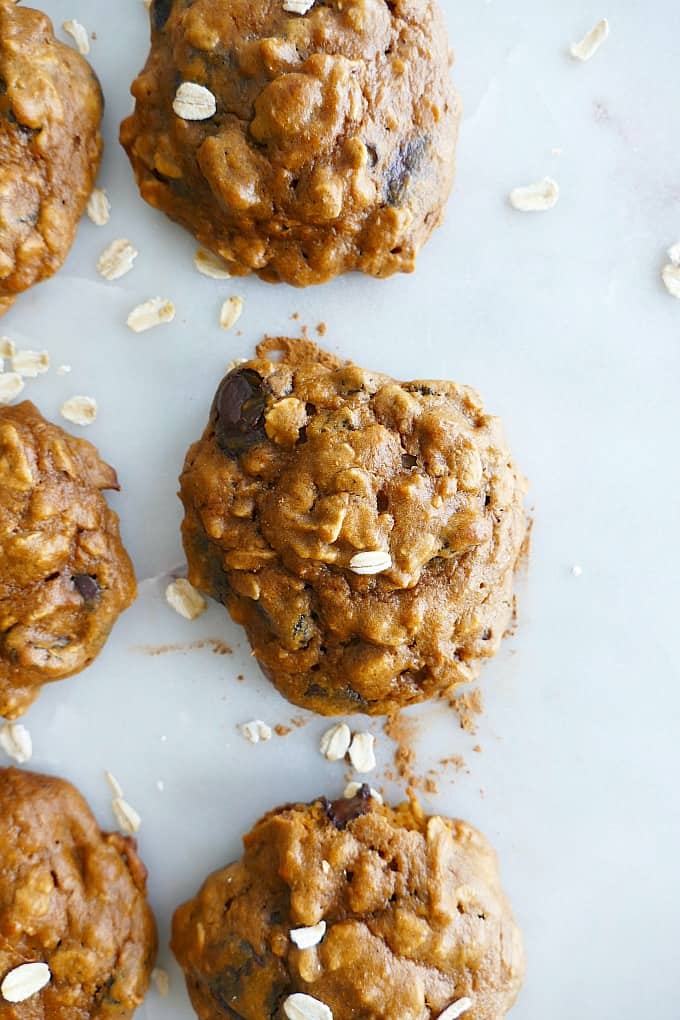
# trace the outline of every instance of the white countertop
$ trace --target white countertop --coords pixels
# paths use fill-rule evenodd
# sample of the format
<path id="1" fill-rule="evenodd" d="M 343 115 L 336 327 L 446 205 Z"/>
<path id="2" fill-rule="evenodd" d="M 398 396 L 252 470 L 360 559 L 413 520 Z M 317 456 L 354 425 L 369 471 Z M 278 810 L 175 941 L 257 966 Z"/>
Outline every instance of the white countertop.
<path id="1" fill-rule="evenodd" d="M 401 378 L 446 376 L 477 386 L 491 411 L 503 415 L 517 460 L 530 479 L 535 522 L 530 572 L 519 581 L 520 628 L 483 675 L 485 710 L 476 736 L 463 733 L 442 705 L 425 705 L 409 713 L 420 723 L 420 772 L 443 755 L 463 754 L 469 772 L 445 772 L 426 808 L 465 817 L 488 834 L 500 852 L 502 875 L 526 937 L 529 975 L 512 1020 L 679 1019 L 680 667 L 678 652 L 680 307 L 659 282 L 666 248 L 680 238 L 679 79 L 680 7 L 671 1 L 609 0 L 608 5 L 445 0 L 458 63 L 454 75 L 465 102 L 456 186 L 445 225 L 423 251 L 416 275 L 379 282 L 354 275 L 303 293 L 246 279 L 220 283 L 199 277 L 193 269 L 194 240 L 141 203 L 116 131 L 130 104 L 127 87 L 146 56 L 147 34 L 142 0 L 44 0 L 56 23 L 75 16 L 98 35 L 90 56 L 106 90 L 106 155 L 100 181 L 112 197 L 112 222 L 102 229 L 84 221 L 67 266 L 55 279 L 20 299 L 0 327 L 21 345 L 49 349 L 53 365 L 72 364 L 70 376 L 49 375 L 29 384 L 25 394 L 57 421 L 60 402 L 75 393 L 93 394 L 101 405 L 97 424 L 83 432 L 118 469 L 124 492 L 112 498 L 140 579 L 158 576 L 182 561 L 176 481 L 186 448 L 200 434 L 215 387 L 229 359 L 248 354 L 263 333 L 289 333 L 294 311 L 311 327 L 325 320 L 331 349 Z M 213 869 L 238 854 L 240 833 L 277 802 L 341 791 L 344 771 L 317 754 L 323 719 L 254 748 L 234 728 L 254 716 L 282 724 L 297 714 L 258 673 L 242 635 L 217 605 L 192 625 L 165 606 L 162 582 L 148 581 L 90 671 L 45 690 L 25 719 L 35 742 L 33 765 L 76 781 L 106 827 L 113 825 L 102 770 L 112 769 L 144 820 L 139 841 L 161 930 L 160 964 L 172 970 L 171 999 L 150 993 L 139 1020 L 188 1020 L 193 1014 L 166 945 L 170 912 Z M 546 214 L 519 214 L 507 205 L 508 190 L 548 175 L 558 180 L 561 202 Z M 130 237 L 141 251 L 133 272 L 115 284 L 103 283 L 93 269 L 100 250 L 115 237 Z M 156 293 L 173 299 L 179 312 L 173 324 L 136 337 L 124 325 L 131 307 Z M 611 21 L 611 36 L 590 64 L 575 63 L 565 52 L 603 14 Z M 224 637 L 237 653 L 220 657 L 205 649 L 150 656 L 137 647 L 190 642 L 204 637 Z M 233 293 L 245 297 L 241 336 L 217 327 L 219 304 Z M 387 763 L 392 747 L 375 720 L 380 760 Z"/>

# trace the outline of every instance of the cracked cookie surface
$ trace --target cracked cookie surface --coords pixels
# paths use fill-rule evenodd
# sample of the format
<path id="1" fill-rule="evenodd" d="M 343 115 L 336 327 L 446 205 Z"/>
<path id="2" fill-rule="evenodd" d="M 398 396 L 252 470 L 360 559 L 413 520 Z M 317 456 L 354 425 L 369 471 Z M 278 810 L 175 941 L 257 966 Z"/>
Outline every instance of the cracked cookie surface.
<path id="1" fill-rule="evenodd" d="M 74 241 L 77 226 L 94 184 L 102 154 L 100 127 L 103 105 L 99 83 L 89 64 L 76 50 L 56 40 L 50 20 L 42 13 L 9 0 L 0 0 L 0 315 L 7 311 L 18 293 L 54 274 L 61 267 Z"/>
<path id="2" fill-rule="evenodd" d="M 16 406 L 0 408 L 0 714 L 12 719 L 24 713 L 39 693 L 41 685 L 73 675 L 88 666 L 98 654 L 119 614 L 133 602 L 137 590 L 132 565 L 120 539 L 118 517 L 109 507 L 101 491 L 119 488 L 115 470 L 103 462 L 92 443 L 76 438 L 45 420 L 28 400 Z"/>
<path id="3" fill-rule="evenodd" d="M 4 767 L 0 771 L 0 982 L 18 966 L 32 961 L 49 965 L 50 982 L 34 996 L 15 1004 L 0 999 L 0 1016 L 7 1020 L 129 1020 L 147 991 L 156 951 L 156 926 L 146 898 L 146 869 L 137 854 L 135 839 L 117 834 L 102 833 L 82 796 L 65 780 Z"/>
<path id="4" fill-rule="evenodd" d="M 196 897 L 176 910 L 171 946 L 185 974 L 191 1000 L 200 1020 L 284 1018 L 283 1002 L 292 994 L 307 994 L 330 1009 L 334 1020 L 371 1016 L 372 1020 L 426 1020 L 437 1017 L 456 1000 L 472 999 L 465 1020 L 502 1020 L 516 999 L 524 974 L 523 943 L 499 879 L 496 855 L 482 835 L 463 821 L 425 815 L 415 802 L 394 808 L 376 803 L 365 785 L 354 798 L 329 803 L 324 798 L 310 805 L 289 805 L 267 814 L 245 838 L 243 858 L 208 877 Z M 300 950 L 292 941 L 290 932 L 323 923 L 318 944 Z"/>
<path id="5" fill-rule="evenodd" d="M 191 231 L 205 245 L 226 259 L 234 274 L 256 273 L 267 281 L 306 286 L 355 269 L 380 277 L 414 269 L 417 253 L 441 219 L 452 181 L 460 105 L 450 81 L 450 55 L 443 15 L 433 0 L 323 0 L 303 15 L 287 12 L 281 0 L 156 0 L 151 8 L 152 44 L 146 66 L 132 87 L 137 109 L 121 126 L 121 139 L 133 166 L 143 198 Z M 173 111 L 173 104 L 179 83 L 192 83 L 208 89 L 216 101 L 216 112 L 202 120 L 184 120 Z"/>
<path id="6" fill-rule="evenodd" d="M 220 384 L 204 435 L 188 452 L 179 485 L 185 509 L 183 536 L 191 583 L 225 603 L 235 620 L 244 625 L 261 668 L 291 702 L 324 714 L 354 712 L 381 713 L 428 698 L 476 677 L 481 661 L 495 653 L 513 614 L 513 577 L 528 529 L 523 500 L 526 484 L 509 454 L 499 419 L 485 414 L 478 395 L 468 387 L 441 381 L 398 382 L 387 376 L 342 363 L 310 342 L 277 338 L 259 345 L 257 358 L 233 369 Z"/>

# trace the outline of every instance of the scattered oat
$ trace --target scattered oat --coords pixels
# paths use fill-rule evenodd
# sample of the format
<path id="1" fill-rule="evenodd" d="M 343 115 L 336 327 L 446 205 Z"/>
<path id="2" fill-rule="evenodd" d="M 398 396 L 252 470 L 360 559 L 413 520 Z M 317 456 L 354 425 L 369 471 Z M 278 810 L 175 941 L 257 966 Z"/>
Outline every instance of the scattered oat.
<path id="1" fill-rule="evenodd" d="M 262 742 L 268 742 L 272 736 L 272 732 L 271 727 L 261 720 L 253 720 L 240 726 L 241 733 L 250 743 L 255 744 Z"/>
<path id="2" fill-rule="evenodd" d="M 200 121 L 209 119 L 216 114 L 216 99 L 211 91 L 198 83 L 190 82 L 184 82 L 178 87 L 173 104 L 173 109 L 176 115 L 184 120 L 193 121 Z"/>
<path id="3" fill-rule="evenodd" d="M 132 310 L 127 319 L 127 325 L 134 333 L 139 333 L 172 321 L 175 316 L 175 306 L 170 300 L 160 297 L 155 297 L 137 306 Z"/>
<path id="4" fill-rule="evenodd" d="M 374 750 L 375 742 L 375 738 L 373 734 L 365 732 L 363 733 L 355 733 L 348 752 L 350 761 L 355 770 L 360 773 L 366 773 L 372 771 L 376 766 L 376 762 Z"/>
<path id="5" fill-rule="evenodd" d="M 56 371 L 57 376 L 61 377 L 69 374 L 72 370 L 71 366 L 67 364 L 63 364 L 58 367 Z"/>
<path id="6" fill-rule="evenodd" d="M 314 5 L 315 0 L 284 0 L 283 5 L 283 10 L 289 13 L 294 13 L 302 15 L 306 14 Z"/>
<path id="7" fill-rule="evenodd" d="M 120 784 L 116 778 L 108 769 L 104 774 L 107 783 L 111 791 L 113 798 L 123 798 L 123 790 Z"/>
<path id="8" fill-rule="evenodd" d="M 321 738 L 319 747 L 321 754 L 325 756 L 329 761 L 338 761 L 343 760 L 348 751 L 351 743 L 351 732 L 349 726 L 345 723 L 339 723 L 324 732 Z"/>
<path id="9" fill-rule="evenodd" d="M 283 1003 L 283 1009 L 288 1020 L 333 1020 L 332 1010 L 324 1003 L 304 993 L 294 993 L 286 998 Z"/>
<path id="10" fill-rule="evenodd" d="M 456 1020 L 460 1017 L 472 1007 L 473 1001 L 468 997 L 464 997 L 453 1003 L 440 1014 L 438 1020 Z"/>
<path id="11" fill-rule="evenodd" d="M 591 59 L 609 35 L 609 23 L 607 19 L 601 19 L 580 41 L 571 45 L 570 52 L 573 57 L 581 61 L 587 61 Z"/>
<path id="12" fill-rule="evenodd" d="M 36 378 L 38 375 L 46 373 L 49 369 L 50 363 L 50 358 L 47 351 L 38 352 L 31 350 L 17 350 L 11 359 L 12 370 L 24 378 Z"/>
<path id="13" fill-rule="evenodd" d="M 136 834 L 139 830 L 141 826 L 141 817 L 129 803 L 121 797 L 114 797 L 112 804 L 113 811 L 119 826 L 125 833 L 132 835 Z"/>
<path id="14" fill-rule="evenodd" d="M 97 264 L 97 271 L 108 281 L 113 281 L 118 279 L 130 272 L 139 253 L 128 239 L 116 239 L 109 244 L 100 255 Z"/>
<path id="15" fill-rule="evenodd" d="M 665 265 L 662 271 L 662 278 L 668 292 L 675 298 L 680 298 L 680 265 L 669 264 Z"/>
<path id="16" fill-rule="evenodd" d="M 559 198 L 559 185 L 551 177 L 545 177 L 543 180 L 530 185 L 516 188 L 510 192 L 509 201 L 515 209 L 524 212 L 535 212 L 549 210 L 555 206 Z"/>
<path id="17" fill-rule="evenodd" d="M 220 314 L 220 326 L 225 330 L 232 328 L 241 316 L 244 303 L 242 298 L 237 296 L 232 296 L 223 303 Z"/>
<path id="18" fill-rule="evenodd" d="M 206 609 L 207 603 L 198 590 L 186 579 L 178 578 L 167 586 L 165 594 L 168 604 L 180 615 L 190 621 L 197 619 Z"/>
<path id="19" fill-rule="evenodd" d="M 12 358 L 16 352 L 16 347 L 14 341 L 10 338 L 3 335 L 0 339 L 0 358 Z"/>
<path id="20" fill-rule="evenodd" d="M 214 279 L 228 279 L 232 277 L 226 263 L 219 255 L 208 250 L 198 248 L 194 257 L 194 264 L 197 271 L 207 277 Z"/>
<path id="21" fill-rule="evenodd" d="M 349 565 L 349 569 L 357 575 L 373 575 L 391 569 L 392 565 L 392 560 L 389 552 L 384 550 L 374 550 L 372 551 L 366 551 L 355 554 L 350 560 Z"/>
<path id="22" fill-rule="evenodd" d="M 61 414 L 64 419 L 76 425 L 85 426 L 92 424 L 96 419 L 98 411 L 98 406 L 95 399 L 87 396 L 78 395 L 71 398 L 64 403 L 61 408 Z"/>
<path id="23" fill-rule="evenodd" d="M 578 564 L 574 564 L 571 568 L 571 573 L 574 577 L 578 577 L 582 576 L 583 572 L 582 567 Z"/>
<path id="24" fill-rule="evenodd" d="M 11 403 L 24 389 L 24 381 L 18 373 L 10 372 L 8 373 L 0 373 L 0 405 Z"/>
<path id="25" fill-rule="evenodd" d="M 311 948 L 319 944 L 323 939 L 326 933 L 326 922 L 322 920 L 317 924 L 313 926 L 298 928 L 290 931 L 290 937 L 292 942 L 300 949 L 306 949 Z"/>
<path id="26" fill-rule="evenodd" d="M 105 190 L 98 188 L 94 188 L 88 201 L 87 208 L 87 214 L 92 223 L 98 226 L 104 226 L 109 222 L 110 216 L 111 205 Z"/>
<path id="27" fill-rule="evenodd" d="M 163 968 L 154 967 L 151 973 L 151 979 L 154 983 L 159 994 L 164 998 L 168 997 L 170 988 L 170 979 L 168 973 Z"/>
<path id="28" fill-rule="evenodd" d="M 678 242 L 669 248 L 667 254 L 671 264 L 674 266 L 680 266 L 680 242 Z M 0 343 L 1 346 L 1 340 Z"/>
<path id="29" fill-rule="evenodd" d="M 42 962 L 23 963 L 10 971 L 4 978 L 0 987 L 0 993 L 5 1001 L 12 1003 L 22 1002 L 32 997 L 44 988 L 51 981 L 51 973 L 48 965 Z"/>
<path id="30" fill-rule="evenodd" d="M 346 799 L 352 799 L 361 789 L 363 784 L 354 781 L 347 784 L 342 795 Z M 379 792 L 372 787 L 369 786 L 371 798 L 381 805 L 384 803 L 382 797 Z"/>
<path id="31" fill-rule="evenodd" d="M 90 48 L 88 33 L 84 26 L 74 19 L 63 22 L 62 26 L 63 30 L 73 39 L 81 55 L 85 56 L 89 54 Z"/>
<path id="32" fill-rule="evenodd" d="M 21 724 L 7 721 L 0 729 L 0 745 L 7 755 L 18 763 L 22 765 L 31 759 L 33 749 L 31 735 L 27 728 Z"/>

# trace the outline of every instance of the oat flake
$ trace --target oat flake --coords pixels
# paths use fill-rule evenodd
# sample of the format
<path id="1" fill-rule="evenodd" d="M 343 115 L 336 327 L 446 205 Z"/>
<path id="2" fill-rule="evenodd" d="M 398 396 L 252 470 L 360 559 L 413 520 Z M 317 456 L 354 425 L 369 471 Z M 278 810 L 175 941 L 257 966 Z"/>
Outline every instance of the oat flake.
<path id="1" fill-rule="evenodd" d="M 313 926 L 297 928 L 290 931 L 290 937 L 292 942 L 300 949 L 306 949 L 311 948 L 319 944 L 325 936 L 327 926 L 324 920 Z"/>
<path id="2" fill-rule="evenodd" d="M 242 313 L 244 304 L 243 299 L 237 296 L 232 296 L 223 303 L 220 315 L 220 325 L 222 329 L 227 330 L 233 327 L 240 317 Z"/>
<path id="3" fill-rule="evenodd" d="M 31 350 L 18 350 L 11 358 L 12 370 L 24 378 L 35 378 L 39 375 L 46 373 L 49 369 L 50 363 L 49 353 L 46 351 L 38 352 Z"/>
<path id="4" fill-rule="evenodd" d="M 609 23 L 606 19 L 602 19 L 578 42 L 573 44 L 570 48 L 570 52 L 573 57 L 582 61 L 588 61 L 593 57 L 604 41 L 608 38 L 609 32 Z"/>
<path id="5" fill-rule="evenodd" d="M 115 797 L 112 801 L 112 808 L 118 824 L 121 830 L 126 833 L 132 835 L 136 834 L 141 827 L 141 818 L 134 808 L 121 797 Z"/>
<path id="6" fill-rule="evenodd" d="M 27 728 L 21 724 L 14 722 L 5 722 L 0 729 L 0 745 L 7 755 L 19 764 L 24 764 L 31 759 L 33 749 L 31 735 Z"/>
<path id="7" fill-rule="evenodd" d="M 90 45 L 87 31 L 81 23 L 74 19 L 63 22 L 62 26 L 63 30 L 73 39 L 80 54 L 84 56 L 88 55 L 90 51 Z"/>
<path id="8" fill-rule="evenodd" d="M 216 99 L 212 92 L 202 85 L 192 82 L 184 82 L 178 87 L 173 104 L 173 109 L 176 115 L 182 119 L 190 121 L 200 121 L 212 118 L 216 112 Z"/>
<path id="9" fill-rule="evenodd" d="M 207 605 L 205 600 L 198 590 L 186 579 L 178 578 L 167 586 L 165 594 L 168 604 L 180 615 L 190 621 L 197 619 L 205 610 Z"/>
<path id="10" fill-rule="evenodd" d="M 123 798 L 123 790 L 121 785 L 115 776 L 110 771 L 106 770 L 104 774 L 107 783 L 111 791 L 113 798 Z"/>
<path id="11" fill-rule="evenodd" d="M 109 222 L 111 205 L 105 190 L 96 187 L 92 192 L 88 201 L 87 208 L 87 214 L 92 223 L 98 226 L 104 226 Z"/>
<path id="12" fill-rule="evenodd" d="M 353 738 L 348 752 L 350 761 L 355 770 L 360 773 L 366 773 L 372 771 L 376 766 L 376 760 L 374 752 L 375 738 L 373 734 L 365 732 L 363 733 L 356 733 Z"/>
<path id="13" fill-rule="evenodd" d="M 357 575 L 373 575 L 391 569 L 392 565 L 391 557 L 389 551 L 379 550 L 366 551 L 355 554 L 350 560 L 349 565 L 349 569 Z"/>
<path id="14" fill-rule="evenodd" d="M 510 204 L 519 211 L 526 212 L 532 212 L 547 211 L 555 206 L 559 198 L 559 185 L 552 178 L 546 177 L 543 180 L 529 185 L 516 188 L 511 191 L 509 196 Z"/>
<path id="15" fill-rule="evenodd" d="M 9 358 L 13 357 L 16 351 L 15 342 L 10 338 L 3 335 L 0 339 L 0 358 Z"/>
<path id="16" fill-rule="evenodd" d="M 113 281 L 118 279 L 130 272 L 139 253 L 132 243 L 126 239 L 118 239 L 111 242 L 100 255 L 97 264 L 97 272 L 108 281 Z"/>
<path id="17" fill-rule="evenodd" d="M 154 983 L 159 994 L 164 998 L 168 997 L 170 988 L 170 979 L 167 971 L 161 968 L 154 968 L 151 973 L 151 979 Z"/>
<path id="18" fill-rule="evenodd" d="M 10 971 L 5 977 L 0 986 L 0 993 L 6 1002 L 17 1003 L 25 1001 L 43 989 L 51 981 L 51 973 L 48 965 L 42 962 L 24 963 Z"/>
<path id="19" fill-rule="evenodd" d="M 92 424 L 96 419 L 98 411 L 98 405 L 94 398 L 87 396 L 78 395 L 71 398 L 64 403 L 61 408 L 61 414 L 64 419 L 76 425 L 85 426 Z"/>
<path id="20" fill-rule="evenodd" d="M 231 279 L 231 274 L 227 267 L 227 263 L 216 254 L 208 250 L 198 248 L 194 257 L 194 266 L 198 272 L 207 277 L 214 279 Z"/>
<path id="21" fill-rule="evenodd" d="M 309 995 L 302 993 L 296 993 L 284 999 L 283 1009 L 288 1020 L 333 1020 L 332 1010 L 325 1004 Z"/>
<path id="22" fill-rule="evenodd" d="M 351 732 L 349 726 L 345 723 L 339 723 L 324 732 L 321 738 L 319 747 L 320 753 L 330 761 L 339 761 L 343 759 L 349 749 L 351 741 Z"/>
<path id="23" fill-rule="evenodd" d="M 132 331 L 137 333 L 146 331 L 157 326 L 171 322 L 175 316 L 175 305 L 167 299 L 160 297 L 155 297 L 135 307 L 127 318 L 127 325 Z"/>
<path id="24" fill-rule="evenodd" d="M 283 5 L 283 10 L 289 13 L 294 13 L 300 15 L 306 14 L 314 5 L 315 0 L 284 0 Z"/>
<path id="25" fill-rule="evenodd" d="M 25 385 L 23 380 L 19 374 L 14 372 L 0 373 L 0 405 L 11 403 L 23 390 Z"/>
<path id="26" fill-rule="evenodd" d="M 674 266 L 680 266 L 680 242 L 678 242 L 669 248 L 667 254 L 671 264 Z M 1 340 L 0 345 L 1 347 Z"/>
<path id="27" fill-rule="evenodd" d="M 680 265 L 676 265 L 669 263 L 662 269 L 662 278 L 668 292 L 674 297 L 680 299 Z"/>
<path id="28" fill-rule="evenodd" d="M 262 742 L 268 742 L 272 737 L 272 731 L 270 726 L 261 720 L 253 720 L 244 724 L 239 727 L 242 734 L 250 743 L 255 744 Z"/>
<path id="29" fill-rule="evenodd" d="M 456 1020 L 460 1017 L 472 1007 L 473 1001 L 468 997 L 464 997 L 453 1003 L 440 1014 L 438 1020 Z"/>

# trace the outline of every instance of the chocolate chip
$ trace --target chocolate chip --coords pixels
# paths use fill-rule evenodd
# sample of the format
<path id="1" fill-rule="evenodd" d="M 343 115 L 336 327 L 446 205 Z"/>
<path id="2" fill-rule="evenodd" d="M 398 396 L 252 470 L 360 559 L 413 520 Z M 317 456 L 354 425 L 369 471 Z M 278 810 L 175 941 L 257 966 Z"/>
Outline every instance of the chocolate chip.
<path id="1" fill-rule="evenodd" d="M 424 159 L 427 143 L 427 139 L 421 136 L 406 143 L 398 150 L 386 172 L 385 188 L 386 198 L 389 204 L 395 206 L 400 205 L 411 183 L 412 178 L 420 169 Z"/>
<path id="2" fill-rule="evenodd" d="M 403 468 L 407 470 L 417 465 L 417 457 L 407 453 L 403 454 L 401 459 Z"/>
<path id="3" fill-rule="evenodd" d="M 367 784 L 363 784 L 354 796 L 350 798 L 341 798 L 332 802 L 325 802 L 325 808 L 327 816 L 337 829 L 341 830 L 345 828 L 349 822 L 354 820 L 370 810 L 371 796 L 371 790 Z"/>
<path id="4" fill-rule="evenodd" d="M 223 451 L 233 456 L 237 456 L 250 446 L 265 438 L 264 417 L 267 395 L 264 380 L 255 372 L 248 369 L 235 369 L 222 380 L 215 397 L 213 408 L 215 415 L 215 431 L 217 440 Z"/>
<path id="5" fill-rule="evenodd" d="M 99 594 L 100 589 L 96 579 L 90 575 L 86 574 L 82 574 L 73 576 L 72 580 L 76 589 L 81 596 L 86 605 L 90 605 L 95 602 Z"/>
<path id="6" fill-rule="evenodd" d="M 167 22 L 172 10 L 174 0 L 153 0 L 152 13 L 154 27 L 158 30 L 162 30 Z"/>

